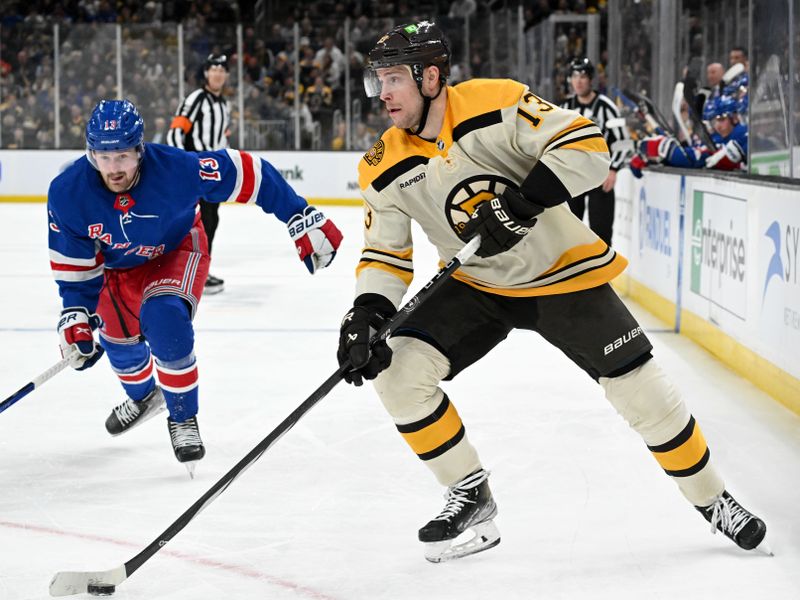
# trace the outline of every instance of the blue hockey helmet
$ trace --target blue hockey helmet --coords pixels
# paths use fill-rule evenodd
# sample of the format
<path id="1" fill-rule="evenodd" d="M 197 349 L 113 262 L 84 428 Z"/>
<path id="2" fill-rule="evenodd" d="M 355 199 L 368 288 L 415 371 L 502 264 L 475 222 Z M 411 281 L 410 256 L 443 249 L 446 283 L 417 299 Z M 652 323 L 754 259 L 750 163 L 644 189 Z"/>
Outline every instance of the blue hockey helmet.
<path id="1" fill-rule="evenodd" d="M 715 104 L 718 97 L 709 97 L 705 102 L 703 106 L 703 112 L 702 117 L 703 121 L 710 123 L 713 119 L 715 115 Z"/>
<path id="2" fill-rule="evenodd" d="M 127 100 L 101 100 L 94 109 L 86 126 L 86 156 L 94 168 L 98 168 L 92 151 L 117 151 L 135 148 L 140 162 L 144 154 L 144 121 L 133 104 Z"/>
<path id="3" fill-rule="evenodd" d="M 744 93 L 739 97 L 738 102 L 738 113 L 741 115 L 748 115 L 749 99 L 749 93 Z"/>
<path id="4" fill-rule="evenodd" d="M 144 139 L 144 121 L 134 105 L 129 100 L 103 100 L 94 109 L 86 126 L 86 139 L 87 149 L 98 151 L 110 151 L 136 148 L 143 151 Z"/>
<path id="5" fill-rule="evenodd" d="M 713 106 L 713 118 L 733 117 L 738 115 L 739 102 L 736 99 L 730 96 L 726 96 L 722 95 L 714 99 Z"/>

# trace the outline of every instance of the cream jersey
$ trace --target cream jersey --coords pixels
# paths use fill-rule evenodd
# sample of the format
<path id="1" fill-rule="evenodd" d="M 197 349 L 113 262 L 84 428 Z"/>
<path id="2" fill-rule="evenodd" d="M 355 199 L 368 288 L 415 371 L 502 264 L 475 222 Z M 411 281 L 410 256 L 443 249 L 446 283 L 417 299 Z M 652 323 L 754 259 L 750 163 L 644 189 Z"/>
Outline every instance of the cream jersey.
<path id="1" fill-rule="evenodd" d="M 540 160 L 573 197 L 602 185 L 609 171 L 609 150 L 599 128 L 585 117 L 542 100 L 517 81 L 476 79 L 447 88 L 447 106 L 442 129 L 437 140 L 427 141 L 392 126 L 359 162 L 359 183 L 365 202 L 364 230 L 365 244 L 357 270 L 356 294 L 379 293 L 399 306 L 413 276 L 411 220 L 418 222 L 444 264 L 466 243 L 458 235 L 478 205 L 510 186 L 519 186 Z M 510 250 L 492 257 L 470 259 L 453 277 L 486 292 L 511 296 L 532 296 L 563 293 L 590 288 L 606 283 L 621 272 L 627 263 L 572 214 L 565 202 L 542 211 L 532 231 Z M 538 182 L 529 180 L 525 189 Z"/>

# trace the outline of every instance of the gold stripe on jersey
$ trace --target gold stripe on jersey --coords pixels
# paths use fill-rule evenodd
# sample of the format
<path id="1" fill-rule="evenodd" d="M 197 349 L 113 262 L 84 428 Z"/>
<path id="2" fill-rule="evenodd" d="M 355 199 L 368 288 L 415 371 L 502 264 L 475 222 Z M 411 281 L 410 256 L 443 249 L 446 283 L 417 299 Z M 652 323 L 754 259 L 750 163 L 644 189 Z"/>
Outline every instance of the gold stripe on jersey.
<path id="1" fill-rule="evenodd" d="M 545 150 L 546 152 L 551 144 L 565 137 L 571 133 L 576 131 L 594 127 L 598 132 L 600 131 L 596 124 L 583 116 L 579 116 L 566 127 L 550 138 L 545 145 Z"/>
<path id="2" fill-rule="evenodd" d="M 605 140 L 601 134 L 591 135 L 573 140 L 568 140 L 566 144 L 554 146 L 554 149 L 557 148 L 581 150 L 589 152 L 596 152 L 609 153 L 609 149 Z"/>
<path id="3" fill-rule="evenodd" d="M 697 473 L 706 465 L 710 457 L 710 453 L 705 438 L 692 415 L 687 425 L 680 433 L 671 440 L 658 446 L 647 446 L 666 473 L 674 477 L 686 477 Z"/>
<path id="4" fill-rule="evenodd" d="M 429 460 L 440 456 L 453 447 L 464 437 L 465 429 L 461 420 L 455 408 L 450 402 L 448 396 L 444 395 L 442 402 L 431 415 L 415 422 L 396 426 L 398 430 L 415 453 L 423 460 Z"/>
<path id="5" fill-rule="evenodd" d="M 602 285 L 621 274 L 627 264 L 627 260 L 616 253 L 613 261 L 601 267 L 596 268 L 560 282 L 534 287 L 519 288 L 491 287 L 480 283 L 459 271 L 453 274 L 453 278 L 484 292 L 511 297 L 531 297 L 575 292 Z"/>
<path id="6" fill-rule="evenodd" d="M 394 252 L 386 250 L 379 250 L 372 248 L 364 248 L 362 251 L 362 256 L 356 269 L 356 277 L 363 270 L 367 268 L 376 268 L 387 272 L 398 277 L 408 286 L 413 279 L 413 264 L 412 260 L 413 252 L 413 248 L 399 252 Z"/>
<path id="7" fill-rule="evenodd" d="M 453 130 L 457 128 L 462 122 L 486 113 L 491 113 L 518 104 L 525 90 L 525 86 L 518 82 L 511 80 L 476 79 L 458 84 L 455 88 L 448 87 L 448 110 L 451 114 Z"/>
<path id="8" fill-rule="evenodd" d="M 460 270 L 453 274 L 454 278 L 484 292 L 511 297 L 530 297 L 574 292 L 599 286 L 611 280 L 621 273 L 627 265 L 627 259 L 618 254 L 601 240 L 597 240 L 594 244 L 572 247 L 560 257 L 552 267 L 531 281 L 523 282 L 514 287 L 502 287 L 490 285 L 466 274 Z M 440 268 L 444 265 L 440 262 Z"/>
<path id="9" fill-rule="evenodd" d="M 566 268 L 585 261 L 591 258 L 603 255 L 609 250 L 608 245 L 602 240 L 598 239 L 593 244 L 576 246 L 569 249 L 560 256 L 553 265 L 542 273 L 538 278 L 544 278 L 561 272 Z"/>

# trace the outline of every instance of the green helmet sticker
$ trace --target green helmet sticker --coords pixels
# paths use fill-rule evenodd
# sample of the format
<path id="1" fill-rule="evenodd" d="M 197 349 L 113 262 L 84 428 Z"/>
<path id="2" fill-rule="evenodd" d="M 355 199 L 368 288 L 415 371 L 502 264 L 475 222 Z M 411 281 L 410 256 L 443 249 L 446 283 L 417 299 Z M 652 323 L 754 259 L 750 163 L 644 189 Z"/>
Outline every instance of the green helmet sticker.
<path id="1" fill-rule="evenodd" d="M 404 28 L 404 31 L 410 34 L 416 33 L 418 29 L 418 26 L 414 24 L 410 25 L 409 25 Z"/>

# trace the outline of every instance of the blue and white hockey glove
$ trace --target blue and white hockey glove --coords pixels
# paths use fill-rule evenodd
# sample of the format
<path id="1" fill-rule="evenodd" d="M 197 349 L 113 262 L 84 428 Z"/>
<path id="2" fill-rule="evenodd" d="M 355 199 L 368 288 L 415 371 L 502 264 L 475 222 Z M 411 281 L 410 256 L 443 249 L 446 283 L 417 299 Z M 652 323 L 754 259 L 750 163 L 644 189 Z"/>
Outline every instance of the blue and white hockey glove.
<path id="1" fill-rule="evenodd" d="M 307 206 L 303 211 L 292 216 L 287 224 L 289 233 L 296 246 L 299 257 L 304 263 L 311 274 L 314 274 L 317 270 L 328 266 L 333 260 L 343 237 L 340 231 L 331 220 L 327 219 L 323 213 L 312 206 Z"/>
<path id="2" fill-rule="evenodd" d="M 83 370 L 92 366 L 102 357 L 104 350 L 94 339 L 93 330 L 101 325 L 101 319 L 97 314 L 91 315 L 86 309 L 81 307 L 71 307 L 63 310 L 57 328 L 60 338 L 60 348 L 62 357 L 75 350 L 69 365 L 77 370 Z"/>

